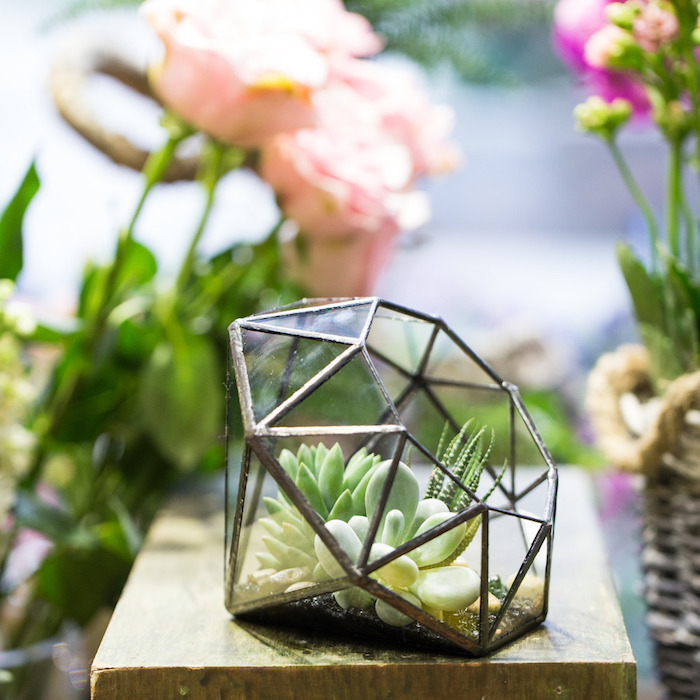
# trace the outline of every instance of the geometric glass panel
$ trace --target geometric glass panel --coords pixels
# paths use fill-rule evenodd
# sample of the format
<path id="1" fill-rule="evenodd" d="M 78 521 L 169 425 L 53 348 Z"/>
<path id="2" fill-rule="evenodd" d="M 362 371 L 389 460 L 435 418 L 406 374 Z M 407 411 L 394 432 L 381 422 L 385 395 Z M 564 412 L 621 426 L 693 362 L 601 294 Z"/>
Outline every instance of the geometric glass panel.
<path id="1" fill-rule="evenodd" d="M 229 328 L 231 364 L 237 385 L 227 387 L 229 401 L 226 551 L 226 606 L 232 614 L 260 621 L 311 624 L 322 619 L 329 627 L 380 641 L 414 644 L 477 656 L 485 655 L 541 623 L 546 617 L 557 470 L 514 385 L 503 380 L 439 319 L 377 298 L 345 300 L 312 300 L 235 321 Z M 242 424 L 243 450 L 234 447 L 235 423 Z"/>

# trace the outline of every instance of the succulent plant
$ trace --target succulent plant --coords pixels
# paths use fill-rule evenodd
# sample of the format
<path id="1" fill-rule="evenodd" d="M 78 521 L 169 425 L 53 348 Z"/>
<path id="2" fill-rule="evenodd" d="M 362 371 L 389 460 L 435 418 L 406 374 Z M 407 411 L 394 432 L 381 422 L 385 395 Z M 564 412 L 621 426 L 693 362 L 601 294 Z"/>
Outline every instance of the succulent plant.
<path id="1" fill-rule="evenodd" d="M 473 539 L 480 524 L 480 515 L 460 524 L 380 567 L 371 575 L 391 591 L 418 607 L 426 609 L 439 618 L 446 612 L 455 612 L 471 605 L 480 596 L 480 577 L 474 570 L 454 562 Z M 369 552 L 369 562 L 391 554 L 395 548 L 445 522 L 471 503 L 473 497 L 438 467 L 433 470 L 424 498 L 419 500 L 419 488 L 415 475 L 405 463 L 399 462 L 384 513 L 380 520 L 375 541 Z M 487 428 L 472 431 L 470 420 L 444 450 L 438 449 L 441 459 L 452 475 L 473 492 L 477 487 L 493 445 L 493 430 L 486 445 Z M 359 558 L 372 516 L 377 507 L 393 462 L 389 460 L 379 464 L 373 471 L 365 492 L 365 515 L 355 515 L 346 522 L 331 518 L 326 526 L 353 562 Z M 378 617 L 388 624 L 399 626 L 409 624 L 413 619 L 381 600 L 376 600 L 367 592 L 357 587 L 335 592 L 336 601 L 343 607 L 364 607 L 374 604 Z M 345 572 L 317 534 L 314 541 L 314 551 L 322 568 L 330 577 L 341 577 Z M 502 471 L 483 500 L 490 496 L 502 477 Z"/>
<path id="2" fill-rule="evenodd" d="M 423 498 L 415 474 L 405 462 L 398 463 L 369 554 L 369 563 L 390 555 L 395 548 L 447 521 L 470 504 L 492 449 L 494 438 L 487 428 L 472 430 L 473 421 L 469 421 L 443 450 L 444 434 L 437 452 L 438 457 L 454 478 L 437 466 L 433 469 Z M 285 449 L 280 453 L 279 463 L 324 522 L 326 527 L 353 562 L 358 562 L 394 462 L 361 448 L 346 463 L 341 447 L 336 443 L 331 447 L 302 445 L 295 454 Z M 470 606 L 480 596 L 480 577 L 474 570 L 455 561 L 473 539 L 480 525 L 480 515 L 459 524 L 378 568 L 370 575 L 395 594 L 441 618 L 445 612 L 454 612 Z M 259 519 L 266 532 L 262 539 L 266 550 L 255 553 L 262 567 L 282 574 L 281 579 L 293 585 L 306 585 L 310 582 L 344 577 L 347 573 L 281 489 L 277 497 L 263 499 L 270 516 Z M 374 607 L 378 617 L 388 624 L 398 626 L 409 624 L 413 619 L 358 586 L 335 592 L 334 598 L 343 608 Z M 488 498 L 502 476 L 502 471 L 484 498 Z"/>
<path id="3" fill-rule="evenodd" d="M 334 520 L 347 521 L 355 515 L 365 515 L 365 492 L 370 479 L 382 457 L 362 448 L 353 454 L 346 465 L 341 447 L 337 442 L 329 449 L 322 443 L 316 446 L 301 445 L 296 454 L 284 448 L 277 460 L 314 509 L 323 520 Z M 263 500 L 270 516 L 259 521 L 268 534 L 262 537 L 268 551 L 255 553 L 261 566 L 279 571 L 287 568 L 309 566 L 313 569 L 317 563 L 314 551 L 314 530 L 280 489 L 277 498 L 267 497 Z"/>

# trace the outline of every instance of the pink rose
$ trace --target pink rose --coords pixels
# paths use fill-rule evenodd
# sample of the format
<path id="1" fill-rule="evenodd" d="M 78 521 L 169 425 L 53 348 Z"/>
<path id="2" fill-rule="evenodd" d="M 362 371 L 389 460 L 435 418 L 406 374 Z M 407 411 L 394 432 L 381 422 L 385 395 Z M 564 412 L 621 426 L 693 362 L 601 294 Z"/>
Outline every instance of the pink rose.
<path id="1" fill-rule="evenodd" d="M 394 139 L 409 148 L 412 160 L 414 178 L 443 174 L 454 169 L 459 161 L 459 154 L 454 144 L 448 140 L 454 128 L 455 118 L 454 112 L 448 105 L 432 105 L 417 83 L 412 73 L 366 61 L 347 61 L 336 72 L 337 78 L 354 89 L 358 94 L 373 104 L 373 116 L 381 128 L 392 134 Z"/>
<path id="2" fill-rule="evenodd" d="M 340 0 L 294 0 L 293 8 L 289 0 L 147 0 L 140 8 L 165 44 L 165 54 L 161 63 L 151 68 L 150 76 L 153 89 L 165 105 L 198 129 L 218 139 L 241 146 L 256 146 L 271 135 L 312 125 L 316 120 L 311 94 L 326 84 L 333 65 L 354 56 L 371 55 L 381 49 L 380 42 L 365 19 L 345 10 Z"/>
<path id="3" fill-rule="evenodd" d="M 446 132 L 452 120 L 445 108 L 432 108 L 422 93 L 405 77 L 378 64 L 358 61 L 361 65 L 347 65 L 335 75 L 337 80 L 314 96 L 320 118 L 317 127 L 279 135 L 262 147 L 259 172 L 275 190 L 281 209 L 299 228 L 308 252 L 306 269 L 298 275 L 306 286 L 319 295 L 359 296 L 371 293 L 377 276 L 390 257 L 399 231 L 421 226 L 428 218 L 427 197 L 413 188 L 418 177 L 445 169 L 455 163 L 455 152 L 446 144 Z M 332 272 L 331 259 L 344 269 Z"/>
<path id="4" fill-rule="evenodd" d="M 634 115 L 639 118 L 646 118 L 650 110 L 650 105 L 644 87 L 623 72 L 604 68 L 600 64 L 600 52 L 604 50 L 603 41 L 597 46 L 588 49 L 590 55 L 586 56 L 586 46 L 592 36 L 608 25 L 604 8 L 614 0 L 560 0 L 554 8 L 553 41 L 555 49 L 564 62 L 581 78 L 589 93 L 598 95 L 608 102 L 612 102 L 615 98 L 624 98 L 631 103 Z M 591 63 L 591 57 L 597 65 Z M 603 39 L 611 36 L 603 35 Z"/>

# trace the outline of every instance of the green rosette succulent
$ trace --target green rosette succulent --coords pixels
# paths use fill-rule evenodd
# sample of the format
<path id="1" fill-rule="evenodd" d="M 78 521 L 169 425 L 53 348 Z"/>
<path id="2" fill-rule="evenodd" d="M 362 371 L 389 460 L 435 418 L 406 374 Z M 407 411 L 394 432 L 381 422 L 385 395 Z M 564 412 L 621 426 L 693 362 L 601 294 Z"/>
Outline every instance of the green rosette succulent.
<path id="1" fill-rule="evenodd" d="M 296 454 L 285 448 L 278 457 L 279 463 L 323 521 L 336 520 L 346 522 L 356 515 L 365 515 L 365 492 L 370 479 L 381 460 L 381 456 L 368 452 L 364 447 L 354 453 L 346 465 L 342 449 L 337 442 L 330 449 L 321 443 L 316 446 L 301 445 Z M 269 516 L 258 520 L 267 533 L 262 538 L 267 551 L 256 552 L 256 556 L 262 567 L 279 571 L 295 567 L 309 567 L 313 570 L 318 563 L 314 549 L 314 530 L 280 488 L 277 498 L 267 497 L 263 499 Z"/>

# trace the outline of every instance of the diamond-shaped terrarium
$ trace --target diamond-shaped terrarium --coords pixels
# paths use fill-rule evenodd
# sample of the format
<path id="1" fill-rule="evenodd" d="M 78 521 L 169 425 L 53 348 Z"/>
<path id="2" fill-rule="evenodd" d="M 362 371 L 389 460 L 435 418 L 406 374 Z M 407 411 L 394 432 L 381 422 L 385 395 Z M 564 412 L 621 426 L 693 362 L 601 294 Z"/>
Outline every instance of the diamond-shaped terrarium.
<path id="1" fill-rule="evenodd" d="M 344 300 L 312 300 L 235 321 L 230 327 L 230 358 L 238 392 L 229 391 L 226 556 L 226 607 L 241 618 L 345 632 L 373 639 L 426 646 L 481 656 L 525 633 L 546 619 L 557 477 L 555 465 L 513 385 L 503 380 L 441 320 L 376 298 Z M 241 455 L 234 438 L 244 436 Z"/>

